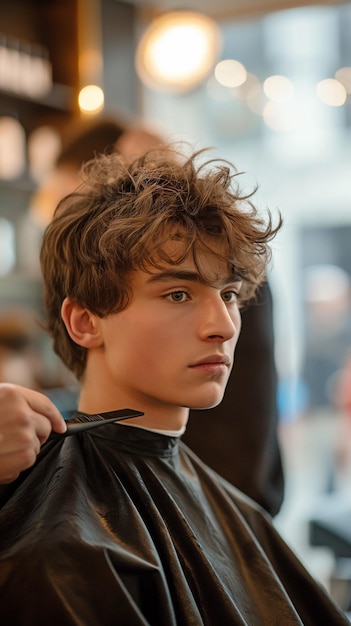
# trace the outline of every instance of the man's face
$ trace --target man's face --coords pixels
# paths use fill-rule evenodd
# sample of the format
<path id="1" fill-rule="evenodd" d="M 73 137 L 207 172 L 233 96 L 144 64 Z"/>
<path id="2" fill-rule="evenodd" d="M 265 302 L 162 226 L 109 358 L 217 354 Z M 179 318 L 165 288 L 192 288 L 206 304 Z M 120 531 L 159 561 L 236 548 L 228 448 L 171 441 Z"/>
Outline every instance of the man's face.
<path id="1" fill-rule="evenodd" d="M 150 269 L 150 273 L 139 270 L 132 274 L 133 299 L 128 307 L 122 312 L 111 314 L 102 319 L 98 317 L 103 341 L 100 354 L 103 376 L 99 373 L 104 389 L 100 391 L 112 400 L 121 399 L 130 406 L 149 412 L 161 409 L 163 413 L 185 407 L 196 408 L 206 408 L 216 405 L 221 401 L 233 362 L 234 349 L 239 335 L 241 320 L 237 300 L 241 282 L 229 275 L 227 264 L 210 254 L 199 254 L 201 272 L 209 282 L 205 284 L 190 257 L 179 265 L 164 265 L 161 270 Z"/>

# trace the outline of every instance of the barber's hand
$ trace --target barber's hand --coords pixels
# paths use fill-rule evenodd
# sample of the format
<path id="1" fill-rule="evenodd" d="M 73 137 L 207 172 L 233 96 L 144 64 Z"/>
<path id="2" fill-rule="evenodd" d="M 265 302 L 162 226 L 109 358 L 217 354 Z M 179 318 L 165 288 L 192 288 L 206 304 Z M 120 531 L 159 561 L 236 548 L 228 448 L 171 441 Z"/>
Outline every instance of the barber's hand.
<path id="1" fill-rule="evenodd" d="M 12 384 L 0 383 L 0 483 L 9 483 L 16 479 L 20 472 L 33 465 L 40 450 L 41 445 L 46 441 L 52 430 L 58 433 L 64 433 L 66 429 L 65 421 L 56 407 L 47 397 L 40 393 L 27 388 Z"/>

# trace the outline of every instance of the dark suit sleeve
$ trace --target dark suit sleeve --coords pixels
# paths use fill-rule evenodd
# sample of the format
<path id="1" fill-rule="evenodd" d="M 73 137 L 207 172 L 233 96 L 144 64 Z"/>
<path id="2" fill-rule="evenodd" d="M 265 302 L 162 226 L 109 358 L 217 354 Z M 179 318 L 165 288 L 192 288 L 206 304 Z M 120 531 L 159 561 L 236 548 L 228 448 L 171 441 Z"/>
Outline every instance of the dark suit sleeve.
<path id="1" fill-rule="evenodd" d="M 191 411 L 186 433 L 183 437 L 184 442 L 191 448 L 211 467 L 236 486 L 263 506 L 273 516 L 279 511 L 283 498 L 284 484 L 282 466 L 277 434 L 278 415 L 277 402 L 277 375 L 274 358 L 272 295 L 268 284 L 264 283 L 259 292 L 257 301 L 249 306 L 242 314 L 242 331 L 236 349 L 234 365 L 223 400 L 219 406 L 212 409 Z"/>

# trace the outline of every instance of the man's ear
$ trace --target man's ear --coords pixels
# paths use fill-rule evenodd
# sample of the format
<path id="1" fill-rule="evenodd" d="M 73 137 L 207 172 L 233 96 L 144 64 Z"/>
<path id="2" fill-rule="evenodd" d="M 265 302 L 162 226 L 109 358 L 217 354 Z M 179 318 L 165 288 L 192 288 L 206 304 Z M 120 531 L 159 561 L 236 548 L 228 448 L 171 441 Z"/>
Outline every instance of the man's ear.
<path id="1" fill-rule="evenodd" d="M 83 347 L 88 348 L 95 348 L 100 347 L 103 343 L 100 331 L 100 326 L 98 322 L 98 317 L 85 308 L 80 307 L 79 305 L 66 297 L 62 304 L 61 311 L 61 315 L 69 335 L 74 342 Z"/>

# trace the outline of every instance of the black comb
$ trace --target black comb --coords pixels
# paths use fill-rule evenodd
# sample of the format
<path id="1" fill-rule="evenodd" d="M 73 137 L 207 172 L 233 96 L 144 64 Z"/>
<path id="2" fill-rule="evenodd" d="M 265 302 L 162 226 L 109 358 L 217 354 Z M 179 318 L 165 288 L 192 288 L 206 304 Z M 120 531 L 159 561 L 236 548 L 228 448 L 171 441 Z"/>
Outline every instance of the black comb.
<path id="1" fill-rule="evenodd" d="M 98 427 L 103 425 L 141 416 L 145 414 L 139 411 L 126 408 L 128 409 L 124 409 L 84 416 L 83 419 L 88 421 L 79 421 L 67 424 L 67 430 L 63 433 L 52 432 L 49 439 L 58 439 Z M 79 415 L 75 418 L 79 420 Z M 107 418 L 103 417 L 105 416 L 110 416 Z"/>

